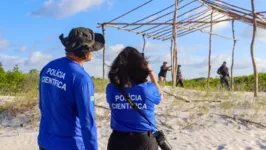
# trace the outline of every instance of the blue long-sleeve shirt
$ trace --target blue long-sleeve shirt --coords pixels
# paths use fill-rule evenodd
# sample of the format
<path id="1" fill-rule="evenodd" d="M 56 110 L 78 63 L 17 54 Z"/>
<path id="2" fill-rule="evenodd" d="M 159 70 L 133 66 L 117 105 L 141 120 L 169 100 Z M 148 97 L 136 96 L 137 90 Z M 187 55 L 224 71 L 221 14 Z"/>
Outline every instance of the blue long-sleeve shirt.
<path id="1" fill-rule="evenodd" d="M 40 147 L 50 150 L 98 150 L 97 139 L 97 131 L 95 119 L 94 104 L 94 85 L 91 78 L 81 66 L 68 58 L 64 57 L 55 60 L 46 65 L 42 70 L 40 74 L 39 93 L 39 106 L 41 113 L 40 129 L 39 130 L 38 143 Z"/>

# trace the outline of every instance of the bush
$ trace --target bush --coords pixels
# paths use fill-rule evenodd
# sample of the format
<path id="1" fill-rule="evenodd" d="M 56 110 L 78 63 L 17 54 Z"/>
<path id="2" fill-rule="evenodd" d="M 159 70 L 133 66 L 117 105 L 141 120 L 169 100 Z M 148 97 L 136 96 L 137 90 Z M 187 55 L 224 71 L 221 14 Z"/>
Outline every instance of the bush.
<path id="1" fill-rule="evenodd" d="M 254 76 L 252 75 L 248 75 L 250 76 L 239 76 L 234 78 L 234 90 L 237 91 L 253 91 L 254 89 Z M 204 90 L 206 89 L 207 79 L 205 78 L 195 78 L 197 79 L 185 80 L 184 79 L 184 84 L 186 88 L 198 89 L 199 90 Z M 259 91 L 262 92 L 266 92 L 266 73 L 259 73 L 258 77 L 259 81 Z M 220 89 L 221 85 L 220 84 L 220 80 L 217 76 L 216 78 L 211 78 L 210 81 L 210 88 L 212 89 L 216 89 L 216 90 Z M 173 84 L 170 82 L 169 82 L 166 84 L 170 86 Z"/>
<path id="2" fill-rule="evenodd" d="M 0 65 L 0 94 L 3 95 L 16 95 L 22 93 L 35 93 L 37 98 L 38 91 L 39 73 L 35 68 L 28 73 L 24 73 L 20 71 L 18 66 L 16 64 L 14 67 L 12 71 L 9 71 L 5 72 L 3 68 L 1 62 Z M 253 91 L 254 87 L 254 78 L 253 74 L 248 76 L 239 76 L 234 78 L 234 90 L 237 91 Z M 195 78 L 197 79 L 185 80 L 184 81 L 185 88 L 188 88 L 200 90 L 206 90 L 206 86 L 207 80 L 206 78 Z M 99 78 L 92 77 L 94 84 L 95 88 L 95 92 L 105 92 L 106 85 L 110 81 Z M 266 92 L 266 73 L 259 73 L 259 91 L 264 92 Z M 216 90 L 220 90 L 220 80 L 217 76 L 216 78 L 211 78 L 210 81 L 210 89 Z M 171 81 L 166 83 L 167 87 L 172 85 Z"/>

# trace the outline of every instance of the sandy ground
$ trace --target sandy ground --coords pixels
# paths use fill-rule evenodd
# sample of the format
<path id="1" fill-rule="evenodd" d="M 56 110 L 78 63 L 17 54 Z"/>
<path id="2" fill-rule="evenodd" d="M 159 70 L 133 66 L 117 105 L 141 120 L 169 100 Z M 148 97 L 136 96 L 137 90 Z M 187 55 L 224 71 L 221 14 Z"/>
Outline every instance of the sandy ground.
<path id="1" fill-rule="evenodd" d="M 230 108 L 224 110 L 220 108 L 220 103 L 226 101 L 230 102 L 255 101 L 252 93 L 226 93 L 228 92 L 206 94 L 206 92 L 202 92 L 190 90 L 182 90 L 180 89 L 174 92 L 169 88 L 163 88 L 166 92 L 166 98 L 160 105 L 156 107 L 157 122 L 159 127 L 165 131 L 169 141 L 173 147 L 173 150 L 182 150 L 186 149 L 191 150 L 206 150 L 210 149 L 215 150 L 255 150 L 266 149 L 266 129 L 264 125 L 266 125 L 266 115 L 265 111 L 260 109 L 256 111 L 256 116 L 253 109 L 247 108 Z M 32 129 L 30 125 L 26 123 L 28 114 L 22 114 L 14 118 L 9 117 L 3 112 L 0 116 L 0 150 L 34 150 L 38 149 L 37 142 L 38 129 Z M 98 130 L 99 150 L 106 150 L 107 141 L 111 132 L 109 125 L 110 112 L 106 103 L 104 94 L 96 94 L 96 109 Z M 266 100 L 266 93 L 261 93 L 259 97 Z M 20 127 L 21 123 L 25 123 L 24 127 Z M 168 93 L 174 93 L 176 97 Z M 0 100 L 4 98 L 1 96 Z M 239 105 L 243 103 L 238 103 Z"/>

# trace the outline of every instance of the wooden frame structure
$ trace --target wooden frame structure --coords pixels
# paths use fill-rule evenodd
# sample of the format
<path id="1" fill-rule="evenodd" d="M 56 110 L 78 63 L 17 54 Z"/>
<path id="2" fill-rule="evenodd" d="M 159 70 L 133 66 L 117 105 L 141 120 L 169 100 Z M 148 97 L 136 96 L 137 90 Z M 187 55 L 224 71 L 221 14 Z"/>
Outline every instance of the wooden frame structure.
<path id="1" fill-rule="evenodd" d="M 221 0 L 174 0 L 174 4 L 133 22 L 114 22 L 138 10 L 146 5 L 150 4 L 153 0 L 150 0 L 137 7 L 115 18 L 108 22 L 98 23 L 99 27 L 102 27 L 103 35 L 105 35 L 105 27 L 110 27 L 134 33 L 138 35 L 143 35 L 144 43 L 142 52 L 144 52 L 145 45 L 146 41 L 145 38 L 151 38 L 155 40 L 167 41 L 171 41 L 171 46 L 170 50 L 172 67 L 172 83 L 174 88 L 176 81 L 176 77 L 178 62 L 178 58 L 177 39 L 192 33 L 199 31 L 210 35 L 210 39 L 208 69 L 208 77 L 207 86 L 209 86 L 210 73 L 211 69 L 211 64 L 210 60 L 211 58 L 212 36 L 217 36 L 226 39 L 234 41 L 232 57 L 234 57 L 234 53 L 236 41 L 233 28 L 233 38 L 215 33 L 213 33 L 212 28 L 215 24 L 228 21 L 233 21 L 232 26 L 234 29 L 234 21 L 240 21 L 260 28 L 266 29 L 266 20 L 263 15 L 266 11 L 256 13 L 253 9 L 253 11 L 242 8 L 228 3 Z M 103 78 L 105 78 L 105 47 L 103 53 Z M 196 3 L 196 6 L 181 13 L 180 12 L 185 9 L 192 5 L 194 6 Z M 254 52 L 252 56 L 253 64 L 254 68 L 256 68 L 256 63 L 255 65 Z M 231 73 L 233 76 L 233 68 L 234 58 L 232 60 Z M 211 29 L 210 31 L 206 31 L 207 27 Z M 230 82 L 233 83 L 233 77 Z M 173 18 L 169 19 L 172 14 Z M 254 76 L 256 71 L 254 70 Z M 255 93 L 256 93 L 257 89 L 255 89 Z M 255 87 L 257 88 L 257 84 Z M 256 96 L 257 94 L 253 94 Z"/>

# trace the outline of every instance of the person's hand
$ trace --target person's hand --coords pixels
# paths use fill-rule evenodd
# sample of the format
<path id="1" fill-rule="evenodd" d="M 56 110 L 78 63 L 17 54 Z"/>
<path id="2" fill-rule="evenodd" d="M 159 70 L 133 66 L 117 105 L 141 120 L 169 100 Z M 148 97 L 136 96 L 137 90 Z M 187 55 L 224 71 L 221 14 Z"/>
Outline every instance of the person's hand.
<path id="1" fill-rule="evenodd" d="M 220 75 L 221 79 L 223 76 L 221 73 Z"/>

